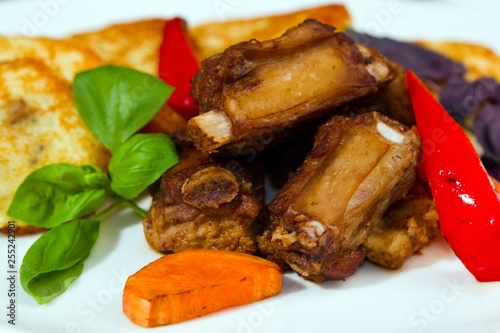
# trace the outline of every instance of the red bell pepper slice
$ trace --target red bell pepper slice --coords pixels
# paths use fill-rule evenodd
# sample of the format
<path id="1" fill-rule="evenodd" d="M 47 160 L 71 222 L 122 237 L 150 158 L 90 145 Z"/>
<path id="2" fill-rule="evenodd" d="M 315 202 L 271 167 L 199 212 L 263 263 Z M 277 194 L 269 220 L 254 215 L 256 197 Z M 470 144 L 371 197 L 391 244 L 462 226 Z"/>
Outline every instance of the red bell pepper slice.
<path id="1" fill-rule="evenodd" d="M 192 117 L 198 115 L 200 109 L 190 94 L 192 86 L 190 80 L 196 73 L 200 67 L 186 35 L 185 27 L 186 25 L 185 21 L 180 18 L 175 18 L 167 21 L 163 31 L 163 39 L 160 47 L 159 70 L 159 77 L 167 83 L 176 88 L 166 103 L 187 120 Z"/>
<path id="2" fill-rule="evenodd" d="M 407 71 L 406 75 L 407 83 L 415 115 L 417 128 L 422 140 L 422 155 L 428 180 L 432 191 L 433 198 L 435 202 L 442 234 L 457 256 L 478 281 L 484 282 L 491 281 L 500 281 L 500 200 L 493 183 L 483 165 L 472 144 L 462 129 L 439 103 L 413 71 Z"/>

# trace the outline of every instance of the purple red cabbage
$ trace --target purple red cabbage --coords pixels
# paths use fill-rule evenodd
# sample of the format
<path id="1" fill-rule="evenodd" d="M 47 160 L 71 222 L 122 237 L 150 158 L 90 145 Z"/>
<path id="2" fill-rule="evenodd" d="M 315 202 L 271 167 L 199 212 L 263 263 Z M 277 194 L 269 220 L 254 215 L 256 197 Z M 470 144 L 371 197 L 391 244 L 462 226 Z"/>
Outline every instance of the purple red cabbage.
<path id="1" fill-rule="evenodd" d="M 378 50 L 386 57 L 398 63 L 405 69 L 411 69 L 426 82 L 434 86 L 440 86 L 440 102 L 455 120 L 462 124 L 464 119 L 476 111 L 478 112 L 474 119 L 473 129 L 478 141 L 486 153 L 484 159 L 488 170 L 493 177 L 500 179 L 500 84 L 491 78 L 482 78 L 473 82 L 465 80 L 466 69 L 462 64 L 437 53 L 424 48 L 418 45 L 387 38 L 380 38 L 348 30 L 347 34 L 359 43 Z"/>
<path id="2" fill-rule="evenodd" d="M 497 103 L 489 102 L 484 105 L 481 111 L 474 120 L 474 131 L 479 142 L 485 151 L 487 157 L 500 164 L 500 104 L 497 100 Z"/>
<path id="3" fill-rule="evenodd" d="M 395 62 L 400 64 L 405 69 L 412 69 L 421 79 L 428 79 L 435 82 L 442 82 L 453 76 L 463 76 L 466 71 L 464 66 L 446 57 L 417 45 L 388 38 L 380 38 L 349 30 L 345 32 L 356 42 L 377 50 L 385 56 Z"/>

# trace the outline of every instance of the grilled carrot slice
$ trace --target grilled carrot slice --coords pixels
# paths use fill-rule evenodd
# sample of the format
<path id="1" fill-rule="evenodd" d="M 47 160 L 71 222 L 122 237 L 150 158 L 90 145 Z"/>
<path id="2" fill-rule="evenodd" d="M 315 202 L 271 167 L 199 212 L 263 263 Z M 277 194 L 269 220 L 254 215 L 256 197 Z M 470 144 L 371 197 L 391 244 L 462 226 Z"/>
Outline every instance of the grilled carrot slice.
<path id="1" fill-rule="evenodd" d="M 145 327 L 151 327 L 176 323 L 204 315 L 226 307 L 251 303 L 280 293 L 282 286 L 282 272 L 276 264 L 261 258 L 242 253 L 218 250 L 201 249 L 199 250 L 188 250 L 174 254 L 166 255 L 144 267 L 127 279 L 123 295 L 123 311 L 128 318 L 136 324 Z"/>

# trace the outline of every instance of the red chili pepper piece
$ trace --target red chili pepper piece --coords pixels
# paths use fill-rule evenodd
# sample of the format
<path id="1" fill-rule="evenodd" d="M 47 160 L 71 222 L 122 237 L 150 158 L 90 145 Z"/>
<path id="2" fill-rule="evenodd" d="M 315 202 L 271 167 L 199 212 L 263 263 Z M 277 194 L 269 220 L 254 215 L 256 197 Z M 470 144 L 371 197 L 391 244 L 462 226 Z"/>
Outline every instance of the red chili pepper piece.
<path id="1" fill-rule="evenodd" d="M 200 109 L 190 94 L 192 86 L 190 80 L 196 73 L 200 67 L 198 62 L 195 57 L 185 32 L 185 21 L 180 18 L 175 18 L 166 22 L 163 32 L 163 40 L 160 47 L 159 72 L 159 76 L 168 84 L 176 88 L 167 102 L 173 109 L 187 120 L 192 117 L 198 115 Z"/>
<path id="2" fill-rule="evenodd" d="M 418 131 L 422 139 L 422 151 L 427 175 L 439 218 L 441 232 L 457 256 L 471 273 L 481 282 L 494 281 L 500 281 L 500 201 L 493 184 L 471 142 L 461 128 L 432 95 L 415 73 L 409 71 L 405 74 L 414 110 Z"/>

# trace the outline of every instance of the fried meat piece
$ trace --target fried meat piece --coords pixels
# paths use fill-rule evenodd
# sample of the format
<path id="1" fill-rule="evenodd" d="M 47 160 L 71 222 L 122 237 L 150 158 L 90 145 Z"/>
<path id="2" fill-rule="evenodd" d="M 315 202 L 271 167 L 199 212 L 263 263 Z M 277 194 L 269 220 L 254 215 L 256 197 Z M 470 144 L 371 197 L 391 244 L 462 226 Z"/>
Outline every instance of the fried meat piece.
<path id="1" fill-rule="evenodd" d="M 406 78 L 405 73 L 399 65 L 393 63 L 390 65 L 395 77 L 388 85 L 383 87 L 373 94 L 346 105 L 341 113 L 347 115 L 372 112 L 376 111 L 409 127 L 415 125 L 415 120 L 413 110 L 406 83 Z"/>
<path id="2" fill-rule="evenodd" d="M 397 269 L 403 266 L 407 259 L 424 247 L 439 234 L 438 217 L 430 191 L 417 183 L 407 196 L 398 201 L 390 207 L 384 216 L 376 222 L 370 234 L 363 244 L 367 259 L 385 268 L 392 269 Z"/>
<path id="3" fill-rule="evenodd" d="M 325 115 L 334 108 L 360 97 L 372 94 L 380 87 L 388 83 L 393 77 L 388 60 L 375 51 L 356 44 L 343 33 L 335 33 L 335 28 L 310 19 L 296 27 L 289 29 L 282 37 L 262 42 L 254 40 L 231 46 L 222 53 L 213 56 L 203 61 L 200 69 L 193 79 L 194 84 L 192 94 L 200 105 L 200 115 L 188 121 L 187 130 L 194 143 L 200 149 L 210 153 L 220 150 L 226 150 L 232 154 L 241 154 L 248 146 L 252 146 L 252 139 L 263 136 L 270 137 L 264 144 L 257 145 L 261 151 L 282 135 L 283 130 L 294 127 L 299 123 Z"/>
<path id="4" fill-rule="evenodd" d="M 349 118 L 338 116 L 334 116 L 318 129 L 313 148 L 295 175 L 268 205 L 269 225 L 259 240 L 259 247 L 272 260 L 281 259 L 300 275 L 308 279 L 318 282 L 331 279 L 342 279 L 353 274 L 358 266 L 365 259 L 365 254 L 361 246 L 369 235 L 374 223 L 380 219 L 390 205 L 402 197 L 412 186 L 416 177 L 415 167 L 419 156 L 419 139 L 416 134 L 399 123 L 374 112 Z"/>
<path id="5" fill-rule="evenodd" d="M 264 207 L 264 191 L 263 178 L 255 168 L 251 174 L 243 164 L 234 160 L 225 161 L 217 160 L 191 147 L 182 150 L 180 162 L 162 176 L 159 190 L 153 195 L 153 202 L 147 216 L 143 222 L 146 239 L 151 246 L 161 252 L 169 253 L 196 248 L 210 248 L 236 251 L 254 254 L 257 248 L 256 237 L 259 231 L 258 218 Z"/>

